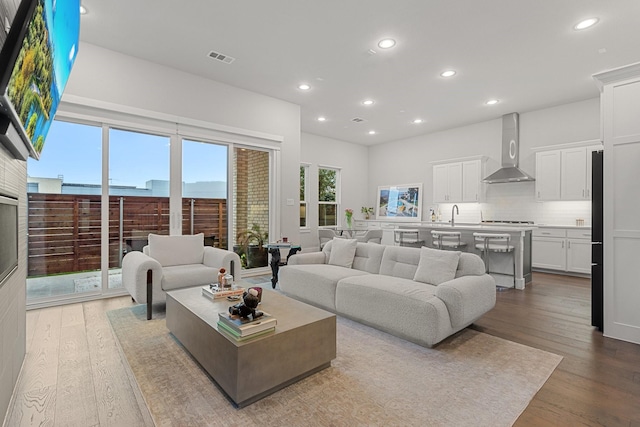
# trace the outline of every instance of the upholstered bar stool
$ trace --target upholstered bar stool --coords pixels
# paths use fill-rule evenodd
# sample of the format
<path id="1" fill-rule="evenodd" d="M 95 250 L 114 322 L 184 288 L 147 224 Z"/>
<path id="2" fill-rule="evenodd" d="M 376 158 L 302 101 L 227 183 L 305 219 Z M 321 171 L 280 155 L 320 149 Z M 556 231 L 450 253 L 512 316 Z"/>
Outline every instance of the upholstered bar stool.
<path id="1" fill-rule="evenodd" d="M 418 247 L 422 247 L 425 242 L 419 238 L 419 229 L 394 229 L 394 240 L 395 244 L 401 246 Z"/>
<path id="2" fill-rule="evenodd" d="M 514 247 L 510 242 L 511 236 L 507 233 L 485 233 L 477 232 L 472 234 L 476 243 L 475 248 L 481 251 L 486 267 L 486 271 L 489 275 L 490 271 L 489 256 L 490 252 L 503 253 L 511 253 L 513 260 L 513 277 L 514 289 L 515 285 L 516 268 Z M 498 290 L 503 290 L 508 288 L 498 286 Z"/>
<path id="3" fill-rule="evenodd" d="M 450 231 L 434 230 L 431 231 L 433 247 L 438 249 L 445 250 L 459 250 L 464 248 L 467 244 L 461 241 L 461 232 L 457 231 Z"/>

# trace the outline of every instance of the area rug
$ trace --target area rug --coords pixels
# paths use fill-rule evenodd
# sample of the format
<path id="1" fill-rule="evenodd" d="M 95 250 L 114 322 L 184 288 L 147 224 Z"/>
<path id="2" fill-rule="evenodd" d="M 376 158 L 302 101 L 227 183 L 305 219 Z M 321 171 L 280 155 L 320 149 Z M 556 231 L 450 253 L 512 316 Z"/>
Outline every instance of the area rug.
<path id="1" fill-rule="evenodd" d="M 349 320 L 337 317 L 337 357 L 330 367 L 242 409 L 236 408 L 199 365 L 167 330 L 163 313 L 156 313 L 153 320 L 146 321 L 144 305 L 110 311 L 107 314 L 122 349 L 157 426 L 454 426 L 509 426 L 513 424 L 562 359 L 557 355 L 508 341 L 469 329 L 464 330 L 432 349 L 425 348 Z"/>
<path id="2" fill-rule="evenodd" d="M 78 293 L 84 292 L 88 292 L 99 289 L 101 286 L 101 276 L 94 276 L 90 277 L 74 279 L 75 292 Z M 118 274 L 110 274 L 108 277 L 108 288 L 113 289 L 122 287 L 122 276 L 119 272 Z"/>

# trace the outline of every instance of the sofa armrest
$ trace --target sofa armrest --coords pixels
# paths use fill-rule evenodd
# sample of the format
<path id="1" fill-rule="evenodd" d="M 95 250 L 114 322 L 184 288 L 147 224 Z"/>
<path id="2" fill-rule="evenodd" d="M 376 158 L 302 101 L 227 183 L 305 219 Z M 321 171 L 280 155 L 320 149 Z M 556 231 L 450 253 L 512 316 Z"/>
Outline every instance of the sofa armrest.
<path id="1" fill-rule="evenodd" d="M 237 253 L 228 250 L 206 246 L 205 245 L 204 250 L 203 264 L 209 267 L 218 268 L 223 267 L 234 276 L 234 279 L 241 279 L 241 267 L 242 267 L 240 258 Z M 233 261 L 234 266 L 231 269 L 231 261 Z"/>
<path id="2" fill-rule="evenodd" d="M 310 253 L 299 253 L 292 256 L 287 259 L 287 264 L 290 265 L 315 264 L 326 264 L 326 257 L 324 252 L 312 252 Z"/>
<path id="3" fill-rule="evenodd" d="M 456 329 L 464 327 L 472 323 L 495 306 L 496 298 L 496 287 L 494 278 L 487 274 L 478 276 L 470 275 L 457 278 L 440 284 L 436 289 L 435 295 L 443 301 L 447 307 L 453 328 Z"/>
<path id="4" fill-rule="evenodd" d="M 160 296 L 164 294 L 161 288 L 161 282 L 163 274 L 162 267 L 158 261 L 138 251 L 132 251 L 125 255 L 122 262 L 122 283 L 135 301 L 139 303 L 147 303 L 147 271 L 152 270 L 152 291 L 154 296 Z"/>

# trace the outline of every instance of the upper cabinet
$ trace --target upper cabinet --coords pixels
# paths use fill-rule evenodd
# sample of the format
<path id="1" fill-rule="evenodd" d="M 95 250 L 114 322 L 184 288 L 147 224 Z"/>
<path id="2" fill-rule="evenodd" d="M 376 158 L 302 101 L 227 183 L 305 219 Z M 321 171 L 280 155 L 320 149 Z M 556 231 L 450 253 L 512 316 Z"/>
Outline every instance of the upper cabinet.
<path id="1" fill-rule="evenodd" d="M 469 160 L 438 164 L 433 166 L 433 187 L 434 203 L 476 202 L 481 200 L 482 178 L 482 159 Z"/>
<path id="2" fill-rule="evenodd" d="M 560 200 L 591 200 L 591 152 L 602 149 L 602 145 L 596 144 L 587 145 L 555 150 L 543 151 L 536 153 L 536 199 L 541 201 Z"/>

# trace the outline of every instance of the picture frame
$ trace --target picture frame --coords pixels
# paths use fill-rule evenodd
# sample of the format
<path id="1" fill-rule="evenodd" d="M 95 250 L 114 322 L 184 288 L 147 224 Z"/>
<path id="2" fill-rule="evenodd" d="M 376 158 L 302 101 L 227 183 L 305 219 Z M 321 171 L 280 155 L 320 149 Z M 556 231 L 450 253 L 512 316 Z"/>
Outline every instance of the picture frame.
<path id="1" fill-rule="evenodd" d="M 380 186 L 379 185 L 376 202 L 376 219 L 381 220 L 416 221 L 421 221 L 422 209 L 422 183 Z"/>

